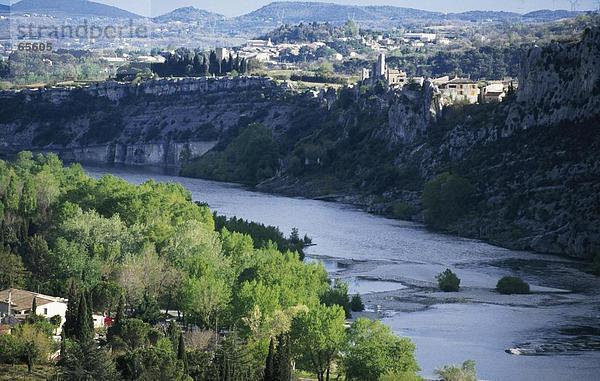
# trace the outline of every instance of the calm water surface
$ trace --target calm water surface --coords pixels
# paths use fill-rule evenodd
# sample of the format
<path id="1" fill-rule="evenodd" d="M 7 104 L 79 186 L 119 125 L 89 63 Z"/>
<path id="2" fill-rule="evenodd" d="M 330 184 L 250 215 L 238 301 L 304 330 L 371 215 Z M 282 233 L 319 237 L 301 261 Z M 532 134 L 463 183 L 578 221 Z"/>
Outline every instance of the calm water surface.
<path id="1" fill-rule="evenodd" d="M 399 292 L 408 287 L 404 284 L 431 284 L 436 274 L 448 267 L 458 272 L 467 293 L 456 294 L 458 299 L 447 303 L 433 302 L 413 312 L 402 312 L 398 309 L 388 309 L 381 319 L 400 335 L 408 336 L 416 343 L 418 360 L 425 376 L 432 376 L 435 369 L 442 365 L 471 359 L 476 360 L 480 379 L 497 380 L 600 380 L 600 341 L 596 335 L 600 326 L 600 281 L 582 271 L 583 264 L 557 257 L 507 250 L 477 241 L 430 233 L 418 225 L 370 215 L 348 205 L 277 196 L 253 192 L 236 185 L 171 176 L 140 169 L 85 167 L 89 174 L 96 177 L 110 173 L 137 184 L 150 179 L 163 182 L 179 182 L 191 192 L 194 200 L 208 203 L 212 209 L 224 215 L 236 216 L 278 227 L 287 234 L 295 226 L 304 234 L 308 234 L 316 245 L 307 250 L 311 260 L 322 260 L 333 277 L 348 262 L 361 276 L 348 277 L 351 291 L 363 294 L 382 292 Z M 533 296 L 502 298 L 491 291 L 500 276 L 517 274 L 532 284 L 533 291 L 544 292 Z M 505 354 L 505 349 L 514 347 L 536 349 L 543 348 L 543 355 L 519 356 Z M 476 301 L 459 299 L 465 295 L 473 296 Z"/>

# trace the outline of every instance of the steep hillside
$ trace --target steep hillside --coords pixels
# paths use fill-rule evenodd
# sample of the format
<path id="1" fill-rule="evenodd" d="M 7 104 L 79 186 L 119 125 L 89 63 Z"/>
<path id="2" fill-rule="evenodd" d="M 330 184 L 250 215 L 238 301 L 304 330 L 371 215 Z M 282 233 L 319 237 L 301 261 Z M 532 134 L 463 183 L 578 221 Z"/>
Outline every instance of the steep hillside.
<path id="1" fill-rule="evenodd" d="M 332 109 L 318 120 L 320 127 L 289 149 L 281 175 L 260 184 L 262 189 L 316 197 L 329 197 L 360 204 L 373 211 L 402 218 L 425 219 L 431 226 L 457 234 L 484 239 L 515 248 L 588 257 L 600 251 L 600 88 L 600 29 L 586 31 L 581 41 L 555 44 L 532 50 L 523 60 L 519 92 L 498 105 L 473 105 L 440 109 L 435 89 L 427 85 L 420 91 L 407 89 L 399 97 L 348 90 L 340 96 Z M 445 195 L 442 187 L 437 197 L 450 197 L 446 203 L 453 203 L 454 197 L 464 197 L 459 209 L 453 208 L 451 217 L 443 214 L 444 206 L 437 215 L 431 209 L 431 202 L 423 204 L 422 191 L 431 180 L 442 181 L 444 172 L 469 185 L 464 195 Z"/>
<path id="2" fill-rule="evenodd" d="M 0 145 L 5 153 L 28 149 L 60 152 L 65 159 L 73 159 L 84 162 L 141 164 L 146 165 L 177 165 L 193 156 L 200 156 L 233 131 L 252 122 L 260 122 L 275 130 L 285 126 L 290 113 L 297 110 L 301 105 L 283 103 L 280 97 L 281 89 L 266 78 L 200 79 L 167 80 L 147 82 L 139 86 L 112 82 L 76 89 L 33 90 L 18 92 L 0 92 Z"/>
<path id="3" fill-rule="evenodd" d="M 586 32 L 580 40 L 535 48 L 522 58 L 519 90 L 502 103 L 445 107 L 438 89 L 431 84 L 406 86 L 402 92 L 390 92 L 380 85 L 372 87 L 359 86 L 315 94 L 297 92 L 265 78 L 152 80 L 139 85 L 108 83 L 77 89 L 56 89 L 0 92 L 0 143 L 4 152 L 26 149 L 60 151 L 65 158 L 96 162 L 165 165 L 183 165 L 187 175 L 258 184 L 259 189 L 295 195 L 340 200 L 360 205 L 373 212 L 426 222 L 435 229 L 494 242 L 510 247 L 588 258 L 600 251 L 600 27 Z"/>
<path id="4" fill-rule="evenodd" d="M 12 5 L 11 12 L 30 13 L 35 13 L 56 14 L 64 16 L 89 16 L 113 18 L 139 18 L 140 16 L 116 7 L 85 0 L 22 0 Z"/>

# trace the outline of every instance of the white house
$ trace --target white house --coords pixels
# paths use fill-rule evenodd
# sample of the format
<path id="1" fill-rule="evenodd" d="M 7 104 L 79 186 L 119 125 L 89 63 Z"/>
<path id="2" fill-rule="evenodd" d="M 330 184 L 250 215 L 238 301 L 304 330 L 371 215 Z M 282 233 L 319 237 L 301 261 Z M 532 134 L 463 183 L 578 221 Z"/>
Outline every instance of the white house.
<path id="1" fill-rule="evenodd" d="M 11 288 L 6 290 L 0 291 L 0 317 L 11 316 L 21 317 L 30 313 L 34 297 L 36 301 L 36 314 L 45 317 L 49 319 L 57 315 L 61 317 L 61 322 L 59 329 L 64 324 L 68 301 L 67 299 L 45 295 L 28 291 Z"/>

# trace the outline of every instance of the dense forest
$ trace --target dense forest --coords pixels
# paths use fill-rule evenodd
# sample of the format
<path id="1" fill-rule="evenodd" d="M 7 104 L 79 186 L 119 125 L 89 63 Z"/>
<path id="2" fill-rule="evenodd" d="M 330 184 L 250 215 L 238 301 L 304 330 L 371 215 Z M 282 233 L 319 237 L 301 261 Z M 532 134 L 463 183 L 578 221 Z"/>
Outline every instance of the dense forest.
<path id="1" fill-rule="evenodd" d="M 17 287 L 69 298 L 69 306 L 59 348 L 49 339 L 58 322 L 32 314 L 9 335 L 0 335 L 0 363 L 11 364 L 26 362 L 32 370 L 65 380 L 291 380 L 292 373 L 308 372 L 321 381 L 337 379 L 376 381 L 385 379 L 415 380 L 418 367 L 414 357 L 414 345 L 407 339 L 397 337 L 382 323 L 359 318 L 346 330 L 345 319 L 351 312 L 347 286 L 340 282 L 330 282 L 321 264 L 304 264 L 296 252 L 278 250 L 276 243 L 255 244 L 252 236 L 215 227 L 215 220 L 207 207 L 192 202 L 190 193 L 180 185 L 149 182 L 136 186 L 115 177 L 89 178 L 79 165 L 64 167 L 55 155 L 37 155 L 22 151 L 13 163 L 0 162 L 0 288 Z M 106 330 L 93 331 L 91 313 L 102 313 L 112 317 L 114 323 Z M 218 224 L 261 235 L 244 223 L 217 218 Z M 58 363 L 48 362 L 49 354 L 59 349 Z"/>

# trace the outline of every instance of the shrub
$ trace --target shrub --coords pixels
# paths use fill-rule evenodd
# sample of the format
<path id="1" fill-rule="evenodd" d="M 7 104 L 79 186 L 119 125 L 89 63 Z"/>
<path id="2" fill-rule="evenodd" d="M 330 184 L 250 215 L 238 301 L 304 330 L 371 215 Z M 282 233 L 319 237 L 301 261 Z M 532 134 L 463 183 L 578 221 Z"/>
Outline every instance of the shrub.
<path id="1" fill-rule="evenodd" d="M 20 361 L 22 355 L 23 349 L 23 343 L 17 339 L 18 338 L 12 335 L 4 335 L 0 335 L 0 363 L 5 364 L 14 364 Z"/>
<path id="2" fill-rule="evenodd" d="M 477 381 L 477 377 L 475 365 L 475 361 L 470 360 L 463 362 L 462 366 L 445 366 L 442 368 L 435 371 L 435 373 L 441 377 L 445 381 Z"/>
<path id="3" fill-rule="evenodd" d="M 594 256 L 592 264 L 592 271 L 596 276 L 600 276 L 600 253 L 598 253 Z"/>
<path id="4" fill-rule="evenodd" d="M 441 273 L 436 276 L 440 289 L 445 292 L 458 292 L 460 287 L 460 280 L 455 273 L 453 273 L 450 269 L 446 269 L 445 271 Z"/>
<path id="5" fill-rule="evenodd" d="M 499 293 L 507 295 L 514 294 L 526 294 L 530 292 L 530 286 L 525 282 L 521 279 L 517 277 L 504 277 L 499 280 L 497 284 L 496 289 Z"/>
<path id="6" fill-rule="evenodd" d="M 475 189 L 468 180 L 450 173 L 442 173 L 432 180 L 425 184 L 422 198 L 425 209 L 425 220 L 428 225 L 435 228 L 442 229 L 447 227 L 468 212 L 473 203 L 471 197 L 475 191 Z"/>
<path id="7" fill-rule="evenodd" d="M 414 372 L 390 372 L 380 377 L 378 381 L 423 381 L 425 380 Z"/>
<path id="8" fill-rule="evenodd" d="M 365 307 L 362 300 L 361 295 L 357 294 L 352 297 L 350 304 L 351 311 L 356 312 L 361 312 L 365 310 Z"/>
<path id="9" fill-rule="evenodd" d="M 399 202 L 395 202 L 392 206 L 392 216 L 395 218 L 403 220 L 407 220 L 411 218 L 415 213 L 415 209 L 411 206 L 405 203 Z"/>

